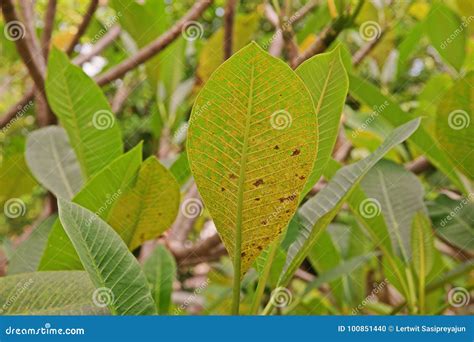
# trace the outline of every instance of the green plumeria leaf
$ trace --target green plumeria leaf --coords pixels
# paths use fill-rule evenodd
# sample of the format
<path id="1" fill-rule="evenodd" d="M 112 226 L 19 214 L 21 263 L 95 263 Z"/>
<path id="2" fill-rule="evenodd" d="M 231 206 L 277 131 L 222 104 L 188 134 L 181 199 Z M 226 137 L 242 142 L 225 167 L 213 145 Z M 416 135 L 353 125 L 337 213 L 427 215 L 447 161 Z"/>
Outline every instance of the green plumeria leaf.
<path id="1" fill-rule="evenodd" d="M 464 250 L 470 251 L 474 251 L 474 203 L 471 201 L 474 199 L 474 195 L 471 195 L 470 198 L 464 198 L 460 200 L 454 200 L 444 195 L 440 195 L 435 201 L 427 203 L 428 211 L 437 235 L 454 245 Z"/>
<path id="2" fill-rule="evenodd" d="M 474 72 L 471 72 L 463 78 L 457 81 L 451 89 L 444 95 L 439 104 L 437 109 L 436 124 L 436 134 L 442 147 L 450 157 L 457 169 L 474 181 L 474 76 Z"/>
<path id="3" fill-rule="evenodd" d="M 94 293 L 95 289 L 86 272 L 80 271 L 60 271 L 58 272 L 44 272 L 26 273 L 10 276 L 0 278 L 0 315 L 98 315 L 109 314 L 109 310 L 105 307 L 94 303 Z"/>
<path id="4" fill-rule="evenodd" d="M 163 233 L 172 224 L 176 217 L 179 208 L 180 194 L 179 186 L 174 178 L 168 170 L 154 157 L 150 157 L 141 166 L 136 182 L 133 187 L 121 196 L 116 202 L 110 213 L 108 222 L 119 234 L 132 251 L 139 246 L 145 241 L 156 237 Z"/>
<path id="5" fill-rule="evenodd" d="M 123 144 L 121 138 L 121 133 L 107 100 L 99 86 L 77 66 L 73 65 L 65 54 L 54 47 L 50 53 L 47 76 L 45 84 L 49 104 L 68 134 L 70 143 L 76 153 L 84 177 L 89 178 L 123 153 Z"/>
<path id="6" fill-rule="evenodd" d="M 37 270 L 39 263 L 45 249 L 49 234 L 53 226 L 57 219 L 57 215 L 52 215 L 43 221 L 32 231 L 27 240 L 23 241 L 14 251 L 8 262 L 8 275 L 21 273 L 32 272 Z"/>
<path id="7" fill-rule="evenodd" d="M 159 314 L 168 314 L 171 303 L 171 298 L 173 287 L 173 281 L 175 280 L 177 271 L 175 259 L 171 254 L 162 244 L 158 245 L 150 256 L 143 265 L 143 269 L 146 277 Z"/>
<path id="8" fill-rule="evenodd" d="M 137 260 L 129 251 L 127 247 L 118 234 L 108 224 L 103 221 L 94 213 L 74 203 L 59 199 L 58 203 L 60 220 L 92 282 L 103 297 L 103 302 L 114 315 L 138 315 L 155 314 L 156 310 L 143 273 Z"/>
<path id="9" fill-rule="evenodd" d="M 135 179 L 137 173 L 141 164 L 142 156 L 142 147 L 141 144 L 115 160 L 102 170 L 88 182 L 80 192 L 74 197 L 73 201 L 90 210 L 96 212 L 98 216 L 107 221 L 110 217 L 110 212 L 113 205 L 129 188 Z M 59 220 L 57 220 L 49 236 L 47 245 L 39 266 L 39 270 L 59 270 L 82 269 L 82 265 L 78 257 Z"/>
<path id="10" fill-rule="evenodd" d="M 317 151 L 317 133 L 316 118 L 311 97 L 304 84 L 286 64 L 263 51 L 257 44 L 251 43 L 234 55 L 216 70 L 199 94 L 194 105 L 188 135 L 188 155 L 192 172 L 201 195 L 212 217 L 235 266 L 242 260 L 241 274 L 245 273 L 262 250 L 279 236 L 295 212 L 302 189 L 312 168 Z"/>
<path id="11" fill-rule="evenodd" d="M 26 161 L 32 173 L 39 182 L 47 189 L 57 196 L 70 199 L 80 190 L 83 184 L 83 180 L 79 163 L 73 150 L 69 142 L 68 136 L 63 128 L 56 126 L 51 126 L 39 129 L 29 134 L 27 141 L 25 156 Z"/>
<path id="12" fill-rule="evenodd" d="M 371 107 L 377 108 L 375 119 L 378 119 L 378 116 L 394 126 L 402 125 L 413 117 L 405 112 L 393 101 L 384 95 L 372 84 L 354 75 L 349 75 L 350 87 L 350 93 L 355 97 Z M 443 151 L 435 140 L 424 127 L 420 127 L 410 140 L 430 161 L 434 165 L 440 169 L 455 185 L 464 190 L 465 188 L 461 180 L 453 168 L 454 166 L 450 159 Z"/>
<path id="13" fill-rule="evenodd" d="M 434 263 L 434 255 L 435 251 L 434 246 L 433 232 L 431 228 L 431 222 L 424 211 L 420 211 L 415 214 L 413 221 L 411 234 L 412 254 L 412 261 L 416 274 L 420 277 L 426 277 L 430 272 Z"/>
<path id="14" fill-rule="evenodd" d="M 423 186 L 415 175 L 407 170 L 402 166 L 389 161 L 382 161 L 372 168 L 368 173 L 361 183 L 362 188 L 368 197 L 365 201 L 361 203 L 359 209 L 361 216 L 366 216 L 371 217 L 379 215 L 383 215 L 389 231 L 393 248 L 397 255 L 407 262 L 410 260 L 411 256 L 410 240 L 412 235 L 411 230 L 412 223 L 416 213 L 420 211 L 426 211 L 423 200 L 424 194 Z"/>
<path id="15" fill-rule="evenodd" d="M 289 247 L 286 263 L 280 278 L 280 282 L 283 286 L 289 282 L 292 276 L 307 255 L 322 231 L 326 228 L 335 216 L 351 193 L 355 186 L 359 184 L 365 174 L 392 148 L 405 140 L 416 131 L 420 123 L 420 119 L 415 119 L 395 129 L 387 138 L 377 150 L 366 158 L 356 163 L 341 168 L 331 180 L 326 187 L 321 190 L 318 194 L 310 199 L 300 208 L 298 212 L 300 219 L 300 228 L 297 238 Z"/>
<path id="16" fill-rule="evenodd" d="M 296 69 L 296 73 L 301 77 L 311 93 L 316 111 L 320 137 L 317 156 L 312 173 L 309 177 L 301 197 L 307 194 L 319 179 L 331 155 L 338 133 L 339 124 L 343 107 L 349 86 L 347 74 L 341 59 L 339 47 L 328 53 L 319 54 L 309 59 L 303 63 Z"/>
<path id="17" fill-rule="evenodd" d="M 460 70 L 465 60 L 466 48 L 466 43 L 468 35 L 468 31 L 463 26 L 463 20 L 447 6 L 441 3 L 433 3 L 431 10 L 427 17 L 427 21 L 424 26 L 433 46 L 441 56 L 447 62 L 458 70 Z"/>

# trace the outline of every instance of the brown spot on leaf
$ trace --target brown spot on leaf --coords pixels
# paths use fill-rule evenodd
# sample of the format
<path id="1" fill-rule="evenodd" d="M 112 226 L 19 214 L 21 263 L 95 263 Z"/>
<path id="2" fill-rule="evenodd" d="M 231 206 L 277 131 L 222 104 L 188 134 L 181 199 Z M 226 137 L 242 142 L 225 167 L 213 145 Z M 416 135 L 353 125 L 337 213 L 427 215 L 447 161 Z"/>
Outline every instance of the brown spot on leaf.
<path id="1" fill-rule="evenodd" d="M 255 201 L 260 201 L 260 198 L 258 196 L 256 199 L 255 197 Z"/>
<path id="2" fill-rule="evenodd" d="M 262 224 L 265 225 L 268 223 L 266 220 L 261 221 Z"/>
<path id="3" fill-rule="evenodd" d="M 279 150 L 279 146 L 277 145 L 275 145 L 274 149 L 277 150 Z"/>
<path id="4" fill-rule="evenodd" d="M 232 179 L 237 179 L 237 176 L 235 174 L 231 173 L 230 175 L 229 173 L 229 178 Z"/>
<path id="5" fill-rule="evenodd" d="M 222 192 L 226 190 L 225 189 L 224 187 L 221 187 L 221 190 Z"/>
<path id="6" fill-rule="evenodd" d="M 257 249 L 261 251 L 263 248 L 262 246 L 257 246 Z"/>
<path id="7" fill-rule="evenodd" d="M 244 253 L 243 251 L 241 254 L 241 257 L 245 257 L 246 255 L 245 251 Z"/>
<path id="8" fill-rule="evenodd" d="M 300 154 L 302 152 L 298 149 L 294 149 L 291 155 L 292 156 L 296 156 Z"/>
<path id="9" fill-rule="evenodd" d="M 292 194 L 292 195 L 287 196 L 289 197 L 283 197 L 279 198 L 280 203 L 282 203 L 286 201 L 294 201 L 292 200 L 296 199 L 296 195 Z"/>
<path id="10" fill-rule="evenodd" d="M 254 183 L 252 184 L 256 187 L 257 187 L 263 184 L 264 184 L 264 183 L 263 179 L 259 179 Z"/>
<path id="11" fill-rule="evenodd" d="M 304 177 L 303 175 L 299 177 L 300 180 L 304 180 L 305 179 L 305 175 Z"/>

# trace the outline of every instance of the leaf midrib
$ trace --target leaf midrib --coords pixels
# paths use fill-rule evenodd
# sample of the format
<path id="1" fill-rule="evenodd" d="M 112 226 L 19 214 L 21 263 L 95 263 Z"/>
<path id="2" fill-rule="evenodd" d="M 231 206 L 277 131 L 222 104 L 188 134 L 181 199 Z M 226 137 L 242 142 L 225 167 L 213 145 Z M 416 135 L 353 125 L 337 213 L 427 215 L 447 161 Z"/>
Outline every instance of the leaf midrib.
<path id="1" fill-rule="evenodd" d="M 235 275 L 241 277 L 241 258 L 242 236 L 242 220 L 244 185 L 246 176 L 245 173 L 246 169 L 248 144 L 250 128 L 251 115 L 253 108 L 253 101 L 255 65 L 255 57 L 254 57 L 251 64 L 251 72 L 250 83 L 247 107 L 247 114 L 245 126 L 244 138 L 241 157 L 238 185 L 236 223 L 236 241 L 234 251 Z"/>

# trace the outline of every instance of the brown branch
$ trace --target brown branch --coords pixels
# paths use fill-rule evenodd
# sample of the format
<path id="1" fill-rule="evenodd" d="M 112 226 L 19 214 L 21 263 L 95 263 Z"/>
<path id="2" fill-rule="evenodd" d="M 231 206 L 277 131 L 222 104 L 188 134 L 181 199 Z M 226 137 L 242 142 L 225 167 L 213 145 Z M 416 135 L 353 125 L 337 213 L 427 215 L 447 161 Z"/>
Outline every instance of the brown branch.
<path id="1" fill-rule="evenodd" d="M 316 7 L 317 3 L 317 1 L 315 0 L 311 0 L 301 8 L 293 15 L 294 19 L 291 23 L 295 24 L 301 20 Z"/>
<path id="2" fill-rule="evenodd" d="M 44 78 L 41 66 L 37 64 L 34 54 L 31 50 L 26 38 L 29 36 L 29 32 L 24 32 L 25 37 L 16 40 L 15 42 L 16 48 L 19 54 L 27 68 L 35 84 L 41 93 L 44 95 Z M 11 0 L 3 0 L 1 4 L 5 20 L 6 23 L 19 22 L 24 28 L 26 27 L 19 19 L 14 8 Z"/>
<path id="3" fill-rule="evenodd" d="M 98 6 L 98 0 L 91 0 L 91 1 L 83 17 L 82 21 L 77 30 L 77 31 L 65 52 L 69 55 L 71 55 L 74 50 L 74 48 L 79 42 L 81 38 L 86 31 L 93 16 Z"/>
<path id="4" fill-rule="evenodd" d="M 103 74 L 99 76 L 96 80 L 99 85 L 104 85 L 109 83 L 112 81 L 121 77 L 129 71 L 140 65 L 163 50 L 175 40 L 190 21 L 196 20 L 211 4 L 214 0 L 200 0 L 173 26 L 166 32 L 157 39 L 138 51 L 137 53 L 121 63 L 113 67 Z"/>
<path id="5" fill-rule="evenodd" d="M 232 54 L 233 40 L 234 20 L 237 2 L 237 0 L 228 0 L 226 8 L 225 7 L 224 22 L 224 60 L 228 59 Z"/>
<path id="6" fill-rule="evenodd" d="M 121 30 L 119 26 L 114 26 L 94 45 L 89 53 L 80 55 L 73 59 L 73 63 L 77 65 L 81 65 L 89 60 L 93 57 L 99 54 L 117 38 L 120 34 Z M 29 104 L 34 98 L 34 89 L 30 88 L 21 100 L 11 107 L 9 109 L 0 119 L 0 128 L 3 128 L 9 124 L 23 108 Z"/>
<path id="7" fill-rule="evenodd" d="M 330 25 L 323 30 L 317 37 L 315 41 L 304 51 L 295 59 L 294 69 L 306 60 L 317 54 L 324 52 L 337 37 L 342 30 L 343 29 L 335 25 Z"/>
<path id="8" fill-rule="evenodd" d="M 217 233 L 212 236 L 206 239 L 196 242 L 192 247 L 177 249 L 175 248 L 171 250 L 173 254 L 177 260 L 183 260 L 188 258 L 192 258 L 201 257 L 206 255 L 220 244 L 221 240 Z"/>
<path id="9" fill-rule="evenodd" d="M 41 39 L 42 53 L 45 61 L 47 61 L 52 34 L 54 26 L 54 23 L 57 5 L 57 0 L 49 0 L 47 8 L 44 19 L 44 27 Z"/>
<path id="10" fill-rule="evenodd" d="M 354 66 L 358 66 L 363 60 L 363 59 L 371 53 L 375 47 L 379 44 L 386 32 L 386 30 L 381 30 L 380 34 L 369 42 L 364 45 L 358 50 L 355 53 L 352 59 L 352 63 Z"/>
<path id="11" fill-rule="evenodd" d="M 420 157 L 410 162 L 405 165 L 405 168 L 410 171 L 417 175 L 422 173 L 432 168 L 431 164 L 427 158 L 423 156 Z"/>

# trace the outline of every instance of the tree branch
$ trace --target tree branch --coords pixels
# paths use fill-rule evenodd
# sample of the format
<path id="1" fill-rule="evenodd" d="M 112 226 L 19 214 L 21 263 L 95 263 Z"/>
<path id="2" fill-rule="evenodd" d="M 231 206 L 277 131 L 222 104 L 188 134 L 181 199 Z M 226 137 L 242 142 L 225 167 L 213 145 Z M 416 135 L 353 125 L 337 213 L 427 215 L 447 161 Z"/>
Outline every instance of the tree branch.
<path id="1" fill-rule="evenodd" d="M 66 50 L 66 52 L 69 56 L 73 52 L 75 47 L 79 42 L 81 38 L 86 31 L 93 16 L 98 6 L 98 0 L 91 0 L 91 1 L 84 15 L 81 23 L 78 28 L 76 33 L 73 38 Z"/>
<path id="2" fill-rule="evenodd" d="M 354 66 L 358 66 L 363 60 L 366 56 L 368 56 L 379 43 L 382 39 L 386 32 L 386 30 L 381 30 L 380 34 L 369 42 L 364 45 L 358 50 L 355 53 L 352 59 L 352 63 Z"/>
<path id="3" fill-rule="evenodd" d="M 41 66 L 37 64 L 33 51 L 32 52 L 29 45 L 27 42 L 28 36 L 30 35 L 28 31 L 24 33 L 25 37 L 16 40 L 15 42 L 16 48 L 19 54 L 27 68 L 35 84 L 40 92 L 45 96 L 44 87 L 44 78 Z M 2 0 L 2 8 L 6 24 L 7 23 L 18 22 L 25 27 L 26 27 L 19 19 L 14 8 L 11 0 Z"/>
<path id="4" fill-rule="evenodd" d="M 56 11 L 57 5 L 57 0 L 49 0 L 47 8 L 44 19 L 44 27 L 41 39 L 42 53 L 45 61 L 47 61 L 48 56 L 49 52 L 49 48 L 53 30 Z"/>
<path id="5" fill-rule="evenodd" d="M 81 65 L 89 60 L 93 57 L 99 54 L 117 38 L 120 34 L 121 30 L 119 26 L 113 26 L 93 47 L 89 53 L 77 56 L 72 62 L 77 65 Z M 32 88 L 27 91 L 27 92 L 22 99 L 10 108 L 0 119 L 0 128 L 3 128 L 8 125 L 9 122 L 15 118 L 18 113 L 34 99 L 34 89 Z"/>
<path id="6" fill-rule="evenodd" d="M 233 39 L 234 21 L 235 13 L 237 2 L 237 0 L 228 0 L 227 5 L 225 9 L 224 20 L 224 43 L 223 41 L 224 49 L 224 60 L 228 59 L 232 55 Z"/>
<path id="7" fill-rule="evenodd" d="M 214 0 L 200 0 L 173 26 L 166 32 L 157 39 L 138 51 L 137 53 L 121 63 L 113 67 L 103 74 L 99 76 L 96 80 L 99 85 L 104 85 L 109 83 L 112 81 L 121 77 L 128 72 L 157 54 L 163 50 L 175 40 L 181 33 L 188 23 L 188 22 L 196 20 L 211 4 Z"/>

